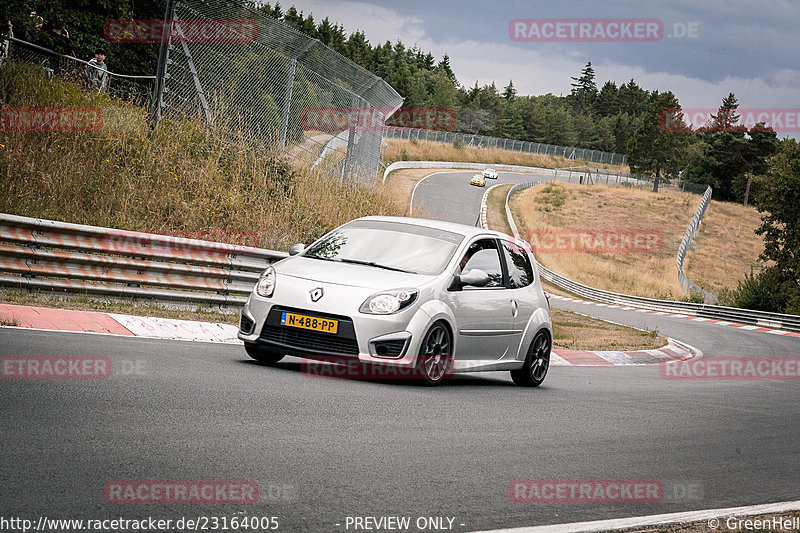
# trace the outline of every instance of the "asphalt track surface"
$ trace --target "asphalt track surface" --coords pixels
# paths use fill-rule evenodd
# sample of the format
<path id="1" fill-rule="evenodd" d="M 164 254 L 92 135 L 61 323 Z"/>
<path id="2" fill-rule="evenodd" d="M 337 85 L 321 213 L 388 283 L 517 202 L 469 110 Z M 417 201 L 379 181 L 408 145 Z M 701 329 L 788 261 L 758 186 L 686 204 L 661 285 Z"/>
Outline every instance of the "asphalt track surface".
<path id="1" fill-rule="evenodd" d="M 374 382 L 306 377 L 293 357 L 271 368 L 252 362 L 238 346 L 0 328 L 0 355 L 107 355 L 116 369 L 136 365 L 139 371 L 99 380 L 0 380 L 2 473 L 0 514 L 4 517 L 101 518 L 127 517 L 278 516 L 281 531 L 344 531 L 347 516 L 379 516 L 452 517 L 455 532 L 644 515 L 792 500 L 797 498 L 800 392 L 797 381 L 666 380 L 657 366 L 599 367 L 553 367 L 541 388 L 525 389 L 514 386 L 506 372 L 460 376 L 433 390 L 406 382 Z M 648 327 L 702 349 L 706 359 L 729 355 L 800 356 L 800 339 L 680 319 L 553 300 L 554 305 L 632 325 Z M 229 480 L 255 480 L 262 496 L 256 504 L 121 505 L 105 503 L 103 485 L 112 480 Z M 666 492 L 663 501 L 652 503 L 537 504 L 512 502 L 508 485 L 516 479 L 636 479 L 661 481 Z M 414 201 L 459 205 L 450 220 L 475 219 L 483 189 L 468 186 L 469 172 L 432 176 L 418 187 Z M 515 175 L 512 180 L 529 181 L 529 176 Z M 499 182 L 511 180 L 502 172 Z"/>

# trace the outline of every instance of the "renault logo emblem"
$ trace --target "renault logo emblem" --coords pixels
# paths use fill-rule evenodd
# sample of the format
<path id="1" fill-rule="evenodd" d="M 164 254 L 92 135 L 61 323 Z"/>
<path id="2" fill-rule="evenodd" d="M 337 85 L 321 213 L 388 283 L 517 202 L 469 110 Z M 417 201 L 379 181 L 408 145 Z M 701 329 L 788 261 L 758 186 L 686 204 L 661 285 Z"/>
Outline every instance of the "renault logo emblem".
<path id="1" fill-rule="evenodd" d="M 316 302 L 321 299 L 322 296 L 324 295 L 322 287 L 318 287 L 310 291 L 310 297 L 312 301 L 312 302 Z"/>

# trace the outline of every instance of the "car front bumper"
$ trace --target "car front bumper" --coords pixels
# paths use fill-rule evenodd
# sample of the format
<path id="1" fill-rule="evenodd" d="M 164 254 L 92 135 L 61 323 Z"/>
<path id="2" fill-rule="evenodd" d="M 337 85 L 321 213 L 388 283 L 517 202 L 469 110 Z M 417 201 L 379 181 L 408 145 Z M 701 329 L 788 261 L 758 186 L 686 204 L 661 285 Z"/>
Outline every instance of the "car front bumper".
<path id="1" fill-rule="evenodd" d="M 352 360 L 406 366 L 414 365 L 422 334 L 431 318 L 423 311 L 413 307 L 391 315 L 372 315 L 357 312 L 343 315 L 331 306 L 299 307 L 286 306 L 252 294 L 241 313 L 240 328 L 237 337 L 246 343 L 261 346 L 271 351 L 304 358 L 335 361 Z M 281 325 L 280 319 L 283 312 L 291 312 L 314 317 L 334 319 L 340 324 L 336 335 Z"/>

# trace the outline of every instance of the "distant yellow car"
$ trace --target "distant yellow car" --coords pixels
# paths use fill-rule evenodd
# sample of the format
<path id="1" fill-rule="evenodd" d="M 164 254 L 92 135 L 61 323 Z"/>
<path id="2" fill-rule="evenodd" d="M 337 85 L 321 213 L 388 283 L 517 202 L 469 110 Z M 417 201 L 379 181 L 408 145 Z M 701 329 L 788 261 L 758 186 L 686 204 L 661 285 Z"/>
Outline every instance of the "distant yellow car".
<path id="1" fill-rule="evenodd" d="M 475 174 L 472 178 L 470 182 L 471 185 L 473 185 L 481 187 L 485 186 L 485 179 L 483 175 L 481 174 Z"/>

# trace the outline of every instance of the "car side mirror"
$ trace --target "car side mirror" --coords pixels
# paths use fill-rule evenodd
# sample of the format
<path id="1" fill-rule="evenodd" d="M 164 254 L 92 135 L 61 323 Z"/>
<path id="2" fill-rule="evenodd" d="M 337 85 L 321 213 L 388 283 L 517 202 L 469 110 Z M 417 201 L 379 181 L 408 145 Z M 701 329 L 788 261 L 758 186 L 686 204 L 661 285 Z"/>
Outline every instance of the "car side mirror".
<path id="1" fill-rule="evenodd" d="M 294 256 L 297 255 L 305 250 L 305 245 L 302 243 L 298 243 L 294 244 L 290 247 L 288 252 L 290 256 Z"/>
<path id="2" fill-rule="evenodd" d="M 489 277 L 487 273 L 480 269 L 472 269 L 456 277 L 459 285 L 464 286 L 485 287 L 489 282 Z"/>

